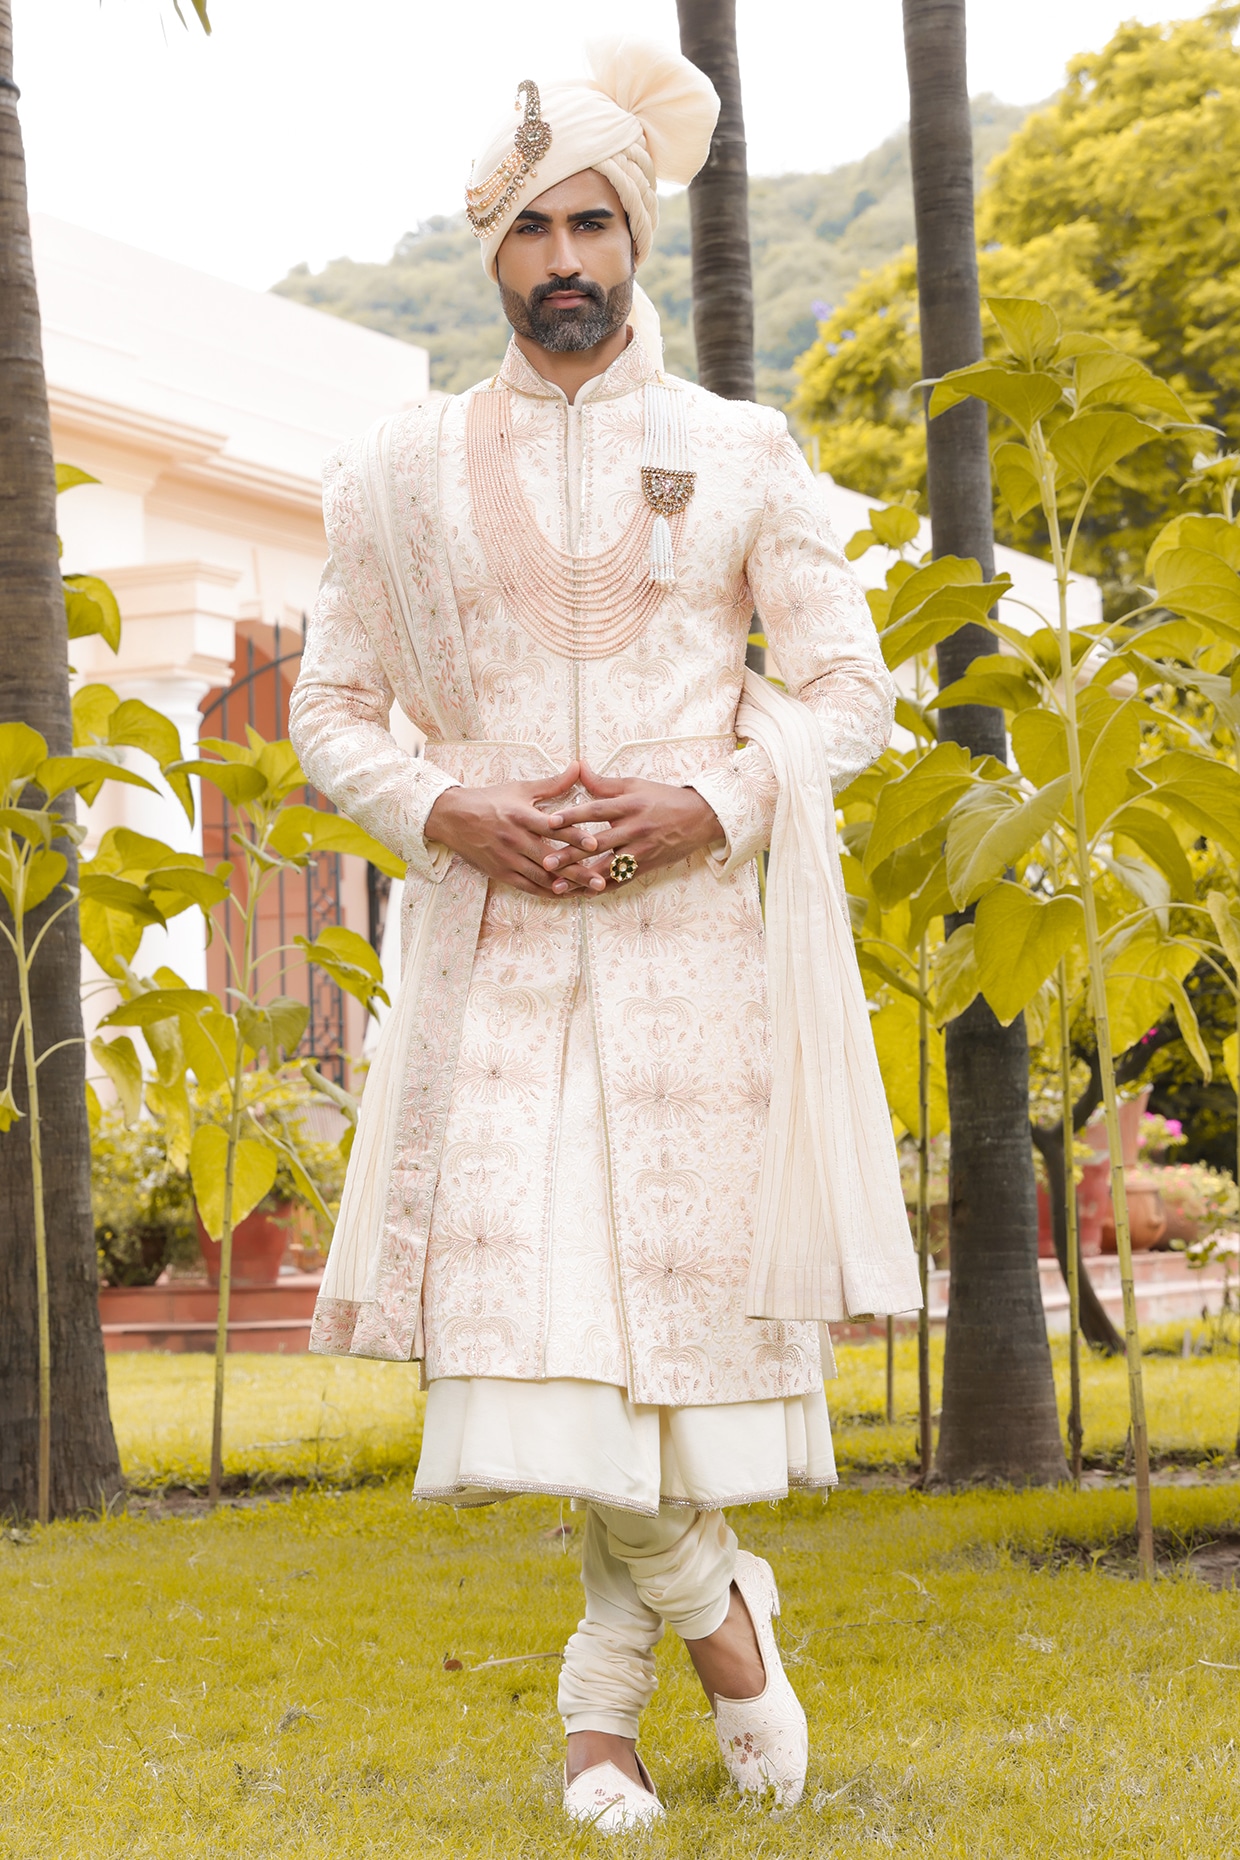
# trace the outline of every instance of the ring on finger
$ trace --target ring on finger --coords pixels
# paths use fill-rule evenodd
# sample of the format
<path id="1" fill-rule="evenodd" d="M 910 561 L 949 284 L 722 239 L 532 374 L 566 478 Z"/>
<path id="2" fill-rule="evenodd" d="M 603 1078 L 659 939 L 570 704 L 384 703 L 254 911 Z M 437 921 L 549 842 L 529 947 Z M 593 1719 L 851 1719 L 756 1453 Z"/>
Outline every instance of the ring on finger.
<path id="1" fill-rule="evenodd" d="M 638 872 L 638 862 L 632 854 L 627 852 L 615 852 L 608 868 L 611 879 L 617 884 L 622 884 L 631 880 Z"/>

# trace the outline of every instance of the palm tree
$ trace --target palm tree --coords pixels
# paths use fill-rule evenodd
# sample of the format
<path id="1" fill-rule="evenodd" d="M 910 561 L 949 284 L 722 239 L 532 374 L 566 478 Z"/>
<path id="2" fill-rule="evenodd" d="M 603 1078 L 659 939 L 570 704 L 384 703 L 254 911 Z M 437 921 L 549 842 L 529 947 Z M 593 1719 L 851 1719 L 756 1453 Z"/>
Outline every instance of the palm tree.
<path id="1" fill-rule="evenodd" d="M 68 753 L 72 745 L 65 603 L 58 561 L 53 458 L 27 208 L 24 157 L 13 78 L 11 3 L 0 0 L 0 406 L 0 575 L 5 629 L 0 637 L 0 721 L 25 721 L 45 736 L 52 754 Z M 109 1415 L 98 1305 L 80 999 L 80 955 L 76 912 L 67 912 L 51 928 L 32 973 L 38 1049 L 60 1046 L 39 1070 L 43 1152 L 47 1167 L 48 1251 L 53 1392 L 51 1510 L 62 1515 L 105 1502 L 120 1489 L 120 1467 Z M 38 1338 L 34 1228 L 28 1124 L 20 1122 L 0 1142 L 0 1466 L 0 1512 L 26 1516 L 35 1512 L 38 1462 Z M 7 1057 L 18 1012 L 17 973 L 9 952 L 0 945 L 0 1053 Z M 71 847 L 59 842 L 70 858 L 69 883 L 76 877 Z"/>
<path id="2" fill-rule="evenodd" d="M 722 106 L 707 161 L 689 188 L 693 311 L 699 384 L 725 399 L 756 399 L 754 365 L 754 304 L 749 234 L 747 157 L 736 34 L 735 0 L 677 0 L 681 49 L 685 56 L 711 79 Z M 751 640 L 746 662 L 760 674 L 765 668 L 765 649 Z"/>
<path id="3" fill-rule="evenodd" d="M 950 1289 L 941 1429 L 934 1477 L 947 1483 L 986 1478 L 1034 1484 L 1066 1478 L 1037 1265 L 1037 1212 L 1028 1112 L 1028 1052 L 1023 1017 L 1003 1028 L 981 996 L 946 1029 L 946 1058 L 951 1126 Z M 966 78 L 966 0 L 903 0 L 923 373 L 929 379 L 982 358 L 974 219 L 972 134 Z M 973 398 L 927 425 L 928 483 L 934 554 L 976 557 L 988 579 L 993 575 L 992 496 L 985 406 Z M 1006 760 L 1004 713 L 969 705 L 940 712 L 940 736 Z M 979 625 L 964 626 L 937 649 L 941 685 L 960 679 L 971 659 L 995 649 L 994 637 Z"/>

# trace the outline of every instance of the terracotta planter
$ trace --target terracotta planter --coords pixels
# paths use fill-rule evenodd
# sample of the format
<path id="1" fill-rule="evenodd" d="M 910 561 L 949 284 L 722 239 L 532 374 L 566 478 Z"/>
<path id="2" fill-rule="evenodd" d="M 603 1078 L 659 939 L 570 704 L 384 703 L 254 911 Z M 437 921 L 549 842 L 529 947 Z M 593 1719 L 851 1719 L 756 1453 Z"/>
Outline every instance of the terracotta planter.
<path id="1" fill-rule="evenodd" d="M 1101 1215 L 1094 1210 L 1095 1194 L 1087 1185 L 1090 1169 L 1098 1167 L 1091 1164 L 1085 1172 L 1086 1180 L 1077 1190 L 1078 1245 L 1081 1258 L 1096 1257 L 1102 1253 Z M 1039 1181 L 1037 1188 L 1039 1258 L 1055 1258 L 1051 1205 L 1048 1189 Z M 1086 1220 L 1085 1207 L 1091 1208 L 1090 1220 Z M 1106 1195 L 1105 1168 L 1103 1173 L 1103 1194 Z"/>
<path id="2" fill-rule="evenodd" d="M 1132 1248 L 1134 1252 L 1149 1250 L 1157 1246 L 1167 1231 L 1167 1216 L 1159 1190 L 1158 1177 L 1150 1172 L 1135 1168 L 1125 1168 L 1125 1182 Z M 1102 1224 L 1103 1251 L 1112 1254 L 1118 1252 L 1114 1216 L 1108 1193 L 1107 1211 Z"/>
<path id="3" fill-rule="evenodd" d="M 1103 1238 L 1103 1224 L 1110 1216 L 1109 1164 L 1104 1154 L 1098 1161 L 1086 1164 L 1082 1169 L 1082 1179 L 1077 1191 L 1078 1227 L 1082 1257 L 1097 1257 L 1104 1251 Z"/>
<path id="4" fill-rule="evenodd" d="M 271 1285 L 277 1282 L 281 1263 L 293 1232 L 294 1203 L 276 1204 L 263 1202 L 233 1230 L 231 1282 L 233 1286 Z M 218 1287 L 222 1246 L 210 1238 L 196 1209 L 195 1213 L 199 1243 L 211 1287 Z"/>

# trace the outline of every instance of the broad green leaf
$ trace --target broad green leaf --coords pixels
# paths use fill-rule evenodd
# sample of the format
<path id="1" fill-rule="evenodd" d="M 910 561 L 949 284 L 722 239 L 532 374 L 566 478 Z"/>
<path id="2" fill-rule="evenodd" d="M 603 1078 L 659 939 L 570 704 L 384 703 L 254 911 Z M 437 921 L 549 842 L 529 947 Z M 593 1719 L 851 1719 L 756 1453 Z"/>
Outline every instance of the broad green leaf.
<path id="1" fill-rule="evenodd" d="M 199 747 L 210 751 L 226 761 L 238 763 L 247 766 L 255 766 L 259 750 L 252 745 L 248 747 L 222 738 L 204 737 L 199 740 Z M 260 746 L 266 740 L 259 737 L 258 742 Z"/>
<path id="2" fill-rule="evenodd" d="M 1061 401 L 1063 384 L 1047 373 L 1010 370 L 998 365 L 982 363 L 951 373 L 940 381 L 931 393 L 928 416 L 932 419 L 971 396 L 982 399 L 1012 421 L 1025 435 Z"/>
<path id="3" fill-rule="evenodd" d="M 889 910 L 901 900 L 910 896 L 919 889 L 942 856 L 944 833 L 941 825 L 935 824 L 921 839 L 904 846 L 885 860 L 869 874 L 875 897 L 883 910 Z"/>
<path id="4" fill-rule="evenodd" d="M 25 1114 L 19 1109 L 10 1087 L 6 1086 L 0 1093 L 0 1134 L 7 1133 L 19 1119 L 24 1119 Z"/>
<path id="5" fill-rule="evenodd" d="M 177 1017 L 184 1014 L 193 1015 L 208 1009 L 219 1009 L 215 996 L 205 991 L 181 987 L 151 990 L 120 1004 L 103 1017 L 99 1025 L 135 1026 L 144 1028 L 162 1020 Z"/>
<path id="6" fill-rule="evenodd" d="M 1240 522 L 1230 521 L 1218 514 L 1185 513 L 1179 520 L 1179 541 L 1185 546 L 1216 554 L 1234 570 L 1240 571 Z"/>
<path id="7" fill-rule="evenodd" d="M 291 1054 L 300 1042 L 309 1018 L 309 1006 L 291 997 L 279 996 L 266 1006 L 243 1005 L 238 1008 L 236 1019 L 243 1039 L 256 1056 L 266 1049 L 269 1062 L 274 1068 L 279 1062 L 279 1049 Z"/>
<path id="8" fill-rule="evenodd" d="M 235 1066 L 237 1030 L 234 1018 L 217 1007 L 194 1016 L 182 1016 L 180 1026 L 186 1064 L 203 1090 L 210 1092 L 222 1089 L 232 1081 Z"/>
<path id="9" fill-rule="evenodd" d="M 73 695 L 71 703 L 74 747 L 89 747 L 97 742 L 106 741 L 108 720 L 120 701 L 115 691 L 103 684 L 94 683 L 80 687 Z"/>
<path id="10" fill-rule="evenodd" d="M 141 886 L 112 875 L 84 872 L 80 875 L 79 884 L 81 897 L 112 912 L 127 914 L 140 924 L 165 924 L 165 916 Z"/>
<path id="11" fill-rule="evenodd" d="M 1141 773 L 1154 784 L 1158 800 L 1174 810 L 1205 836 L 1212 838 L 1236 857 L 1240 857 L 1240 773 L 1219 760 L 1185 751 L 1171 751 L 1142 766 Z"/>
<path id="12" fill-rule="evenodd" d="M 1033 846 L 1051 828 L 1069 792 L 1069 777 L 1063 775 L 1026 800 L 1018 802 L 1002 788 L 979 789 L 965 799 L 954 812 L 948 828 L 946 854 L 948 881 L 957 910 L 965 908 Z"/>
<path id="13" fill-rule="evenodd" d="M 250 727 L 251 746 L 257 748 L 256 766 L 267 782 L 269 801 L 279 801 L 294 790 L 305 786 L 305 778 L 292 745 L 286 738 L 265 743 Z"/>
<path id="14" fill-rule="evenodd" d="M 1194 950 L 1162 935 L 1156 924 L 1148 920 L 1141 930 L 1108 953 L 1106 988 L 1114 1051 L 1118 1055 L 1137 1043 L 1161 1017 L 1171 1002 L 1165 982 L 1181 982 L 1194 965 Z"/>
<path id="15" fill-rule="evenodd" d="M 138 699 L 128 699 L 119 703 L 109 715 L 107 740 L 110 745 L 135 747 L 145 752 L 161 765 L 179 762 L 181 758 L 181 744 L 178 731 L 170 719 Z"/>
<path id="16" fill-rule="evenodd" d="M 858 966 L 863 976 L 878 986 L 895 989 L 898 993 L 916 999 L 918 992 L 915 984 L 888 961 L 871 945 L 859 943 L 857 949 Z"/>
<path id="17" fill-rule="evenodd" d="M 189 1167 L 193 1118 L 186 1081 L 183 1075 L 168 1084 L 155 1080 L 147 1083 L 145 1096 L 148 1108 L 163 1123 L 163 1134 L 169 1162 L 174 1169 L 182 1172 Z"/>
<path id="18" fill-rule="evenodd" d="M 1065 720 L 1057 713 L 1048 709 L 1030 709 L 1014 717 L 1010 726 L 1012 749 L 1022 774 L 1039 787 L 1067 773 L 1069 763 Z"/>
<path id="19" fill-rule="evenodd" d="M 46 809 L 13 807 L 0 808 L 0 833 L 14 835 L 31 844 L 50 846 L 54 837 L 63 827 L 63 823 Z"/>
<path id="20" fill-rule="evenodd" d="M 195 905 L 206 912 L 229 896 L 228 884 L 218 876 L 192 866 L 167 866 L 154 871 L 148 880 L 148 887 L 152 899 L 167 916 L 174 916 Z"/>
<path id="21" fill-rule="evenodd" d="M 894 994 L 871 1019 L 871 1028 L 889 1106 L 914 1138 L 920 1137 L 919 1074 L 919 1008 L 916 1001 L 903 993 Z M 929 1030 L 929 1132 L 932 1137 L 947 1129 L 948 1115 L 943 1033 L 931 1023 Z"/>
<path id="22" fill-rule="evenodd" d="M 198 1211 L 210 1237 L 218 1242 L 223 1238 L 226 1177 L 229 1142 L 227 1133 L 216 1125 L 202 1125 L 194 1134 L 188 1162 Z M 275 1181 L 278 1165 L 278 1153 L 272 1145 L 252 1138 L 241 1138 L 237 1144 L 234 1165 L 231 1222 L 234 1229 L 269 1193 Z"/>
<path id="23" fill-rule="evenodd" d="M 96 484 L 101 482 L 91 474 L 75 466 L 58 462 L 55 465 L 56 491 L 58 495 L 67 490 L 83 484 Z"/>
<path id="24" fill-rule="evenodd" d="M 1180 1033 L 1207 1084 L 1212 1080 L 1212 1064 L 1200 1030 L 1198 1019 L 1190 998 L 1182 982 L 1174 978 L 1165 978 L 1161 984 L 1171 1005 Z"/>
<path id="25" fill-rule="evenodd" d="M 1138 762 L 1141 743 L 1140 711 L 1135 700 L 1116 701 L 1101 693 L 1098 702 L 1088 709 L 1082 701 L 1081 751 L 1084 761 L 1083 778 L 1087 832 L 1092 840 L 1103 824 L 1131 795 L 1129 775 Z"/>
<path id="26" fill-rule="evenodd" d="M 989 706 L 1017 713 L 1040 704 L 1041 691 L 1032 678 L 1010 655 L 984 654 L 971 662 L 965 676 L 943 688 L 927 705 L 928 709 L 943 709 L 975 704 Z"/>
<path id="27" fill-rule="evenodd" d="M 1042 499 L 1042 489 L 1032 454 L 1024 444 L 1009 441 L 1000 445 L 993 455 L 993 466 L 1000 493 L 1009 507 L 1013 519 L 1018 520 L 1031 510 L 1040 507 Z"/>
<path id="28" fill-rule="evenodd" d="M 171 1089 L 183 1082 L 186 1066 L 181 1017 L 171 1017 L 144 1024 L 142 1032 L 154 1060 L 158 1084 Z"/>
<path id="29" fill-rule="evenodd" d="M 844 545 L 845 558 L 849 561 L 856 561 L 866 554 L 870 548 L 878 546 L 879 540 L 873 529 L 865 528 L 853 532 Z"/>
<path id="30" fill-rule="evenodd" d="M 1037 369 L 1054 360 L 1059 350 L 1061 333 L 1059 319 L 1050 305 L 1039 300 L 1017 297 L 989 297 L 984 300 L 986 307 L 993 316 L 1012 355 L 1027 368 Z"/>
<path id="31" fill-rule="evenodd" d="M 934 719 L 930 718 L 923 708 L 910 699 L 897 695 L 895 706 L 895 723 L 925 742 L 932 743 L 938 741 L 938 730 Z"/>
<path id="32" fill-rule="evenodd" d="M 947 882 L 945 858 L 941 857 L 936 863 L 924 883 L 910 901 L 909 946 L 916 949 L 934 919 L 943 917 L 953 909 L 951 897 Z"/>
<path id="33" fill-rule="evenodd" d="M 67 860 L 59 853 L 38 847 L 30 856 L 27 864 L 24 892 L 24 903 L 26 911 L 33 911 L 51 895 L 64 879 L 67 869 Z"/>
<path id="34" fill-rule="evenodd" d="M 938 744 L 903 777 L 887 783 L 879 795 L 872 831 L 863 863 L 867 872 L 871 872 L 900 847 L 918 839 L 937 823 L 943 822 L 957 799 L 974 784 L 968 751 L 957 743 L 946 742 Z"/>
<path id="35" fill-rule="evenodd" d="M 68 635 L 70 639 L 99 635 L 115 654 L 119 649 L 122 623 L 120 610 L 113 591 L 98 577 L 78 574 L 63 577 Z"/>
<path id="36" fill-rule="evenodd" d="M 1170 902 L 1171 885 L 1163 872 L 1144 860 L 1127 855 L 1116 854 L 1109 857 L 1103 856 L 1102 863 L 1116 877 L 1145 905 L 1158 911 L 1163 929 L 1167 928 L 1167 908 Z"/>
<path id="37" fill-rule="evenodd" d="M 1001 1024 L 1008 1025 L 1025 1009 L 1069 949 L 1084 937 L 1084 915 L 1079 901 L 1067 895 L 1041 900 L 1017 884 L 1005 881 L 996 886 L 976 907 L 974 947 L 980 988 Z"/>
<path id="38" fill-rule="evenodd" d="M 1170 653 L 1189 662 L 1204 640 L 1205 630 L 1193 622 L 1181 619 L 1168 621 L 1157 621 L 1147 627 L 1135 628 L 1119 642 L 1119 649 L 1125 653 L 1129 646 L 1139 647 L 1142 653 L 1150 654 Z"/>
<path id="39" fill-rule="evenodd" d="M 114 911 L 84 895 L 79 906 L 80 941 L 105 974 L 119 979 L 137 955 L 146 926 L 127 909 Z"/>
<path id="40" fill-rule="evenodd" d="M 313 944 L 300 935 L 294 939 L 306 952 L 308 958 L 323 967 L 341 987 L 361 1001 L 373 1013 L 375 999 L 388 1003 L 388 996 L 382 985 L 382 969 L 378 956 L 369 943 L 355 932 L 341 926 L 329 926 L 320 932 Z"/>
<path id="41" fill-rule="evenodd" d="M 1056 430 L 1049 439 L 1049 447 L 1057 462 L 1070 477 L 1091 487 L 1108 473 L 1118 461 L 1149 441 L 1161 437 L 1159 429 L 1124 412 L 1104 411 L 1078 414 Z"/>
<path id="42" fill-rule="evenodd" d="M 19 788 L 30 781 L 47 755 L 47 741 L 36 731 L 21 722 L 0 723 L 0 802 L 4 801 L 15 786 Z"/>
<path id="43" fill-rule="evenodd" d="M 938 948 L 933 959 L 934 990 L 936 1003 L 935 1020 L 940 1026 L 963 1013 L 979 992 L 979 982 L 974 944 L 975 925 L 970 923 L 958 927 L 947 941 Z"/>
<path id="44" fill-rule="evenodd" d="M 1012 587 L 1009 577 L 1001 576 L 992 583 L 979 586 L 958 586 L 933 592 L 909 618 L 889 624 L 881 633 L 880 641 L 885 661 L 891 671 L 910 658 L 926 652 L 966 624 L 987 625 L 990 608 Z"/>
<path id="45" fill-rule="evenodd" d="M 903 579 L 893 594 L 889 617 L 892 624 L 911 614 L 922 605 L 932 593 L 945 589 L 980 588 L 982 584 L 982 571 L 976 560 L 948 555 L 939 558 L 919 568 Z"/>
<path id="46" fill-rule="evenodd" d="M 1214 888 L 1207 895 L 1207 907 L 1215 928 L 1222 949 L 1240 980 L 1240 904 Z"/>
<path id="47" fill-rule="evenodd" d="M 1167 820 L 1151 808 L 1130 804 L 1113 817 L 1112 832 L 1135 843 L 1168 879 L 1173 897 L 1186 901 L 1194 897 L 1194 882 L 1187 858 L 1174 831 Z"/>
<path id="48" fill-rule="evenodd" d="M 398 856 L 346 817 L 302 804 L 296 804 L 282 809 L 268 837 L 267 844 L 283 857 L 301 858 L 318 851 L 352 854 L 365 859 L 392 877 L 404 877 L 407 865 Z"/>
<path id="49" fill-rule="evenodd" d="M 110 828 L 104 833 L 94 858 L 82 868 L 84 872 L 108 872 L 128 876 L 139 882 L 160 867 L 184 862 L 198 865 L 202 863 L 198 855 L 178 852 L 162 840 L 138 833 L 128 828 Z"/>
<path id="50" fill-rule="evenodd" d="M 124 1121 L 127 1127 L 132 1128 L 141 1116 L 143 1083 L 141 1062 L 131 1039 L 124 1034 L 109 1042 L 97 1036 L 91 1042 L 91 1051 L 113 1085 L 121 1104 Z"/>
<path id="51" fill-rule="evenodd" d="M 1109 406 L 1161 413 L 1177 421 L 1190 422 L 1192 418 L 1177 394 L 1130 355 L 1110 351 L 1079 355 L 1075 367 L 1078 411 Z"/>
<path id="52" fill-rule="evenodd" d="M 1179 547 L 1159 555 L 1154 565 L 1156 592 L 1160 601 L 1174 612 L 1206 623 L 1229 640 L 1240 642 L 1240 576 L 1219 556 L 1200 549 Z"/>
<path id="53" fill-rule="evenodd" d="M 872 509 L 869 514 L 873 531 L 879 542 L 888 548 L 899 549 L 916 541 L 920 528 L 920 519 L 914 510 L 903 504 L 894 504 Z"/>
<path id="54" fill-rule="evenodd" d="M 1234 1031 L 1225 1037 L 1223 1044 L 1223 1058 L 1225 1071 L 1234 1092 L 1240 1097 L 1240 1038 Z"/>
<path id="55" fill-rule="evenodd" d="M 241 805 L 264 794 L 267 786 L 265 778 L 257 769 L 240 762 L 216 762 L 203 759 L 190 759 L 169 765 L 163 772 L 170 781 L 174 775 L 192 776 L 196 774 L 212 783 L 235 805 Z"/>
<path id="56" fill-rule="evenodd" d="M 106 780 L 142 787 L 150 792 L 159 792 L 145 778 L 114 763 L 97 757 L 76 755 L 48 757 L 39 765 L 36 780 L 50 800 L 69 790 L 80 791 L 96 789 Z"/>

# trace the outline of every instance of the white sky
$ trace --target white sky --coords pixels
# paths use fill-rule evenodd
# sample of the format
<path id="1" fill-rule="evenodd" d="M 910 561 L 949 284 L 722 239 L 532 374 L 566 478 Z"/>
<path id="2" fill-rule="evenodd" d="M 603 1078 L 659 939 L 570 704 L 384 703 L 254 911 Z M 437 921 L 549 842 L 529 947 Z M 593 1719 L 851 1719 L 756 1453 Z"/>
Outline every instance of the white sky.
<path id="1" fill-rule="evenodd" d="M 303 258 L 316 267 L 329 257 L 386 258 L 399 235 L 423 217 L 457 210 L 470 161 L 526 75 L 544 80 L 584 70 L 583 42 L 604 33 L 626 31 L 676 42 L 676 0 L 537 0 L 526 7 L 506 0 L 211 0 L 214 36 L 181 29 L 170 0 L 13 0 L 16 60 L 32 207 L 239 282 L 264 288 Z M 907 117 L 900 0 L 737 0 L 750 171 L 822 170 L 863 154 Z M 1041 99 L 1058 87 L 1067 57 L 1103 44 L 1121 19 L 1183 17 L 1205 10 L 1196 0 L 1133 6 L 1121 0 L 970 0 L 970 87 L 1016 103 Z"/>

